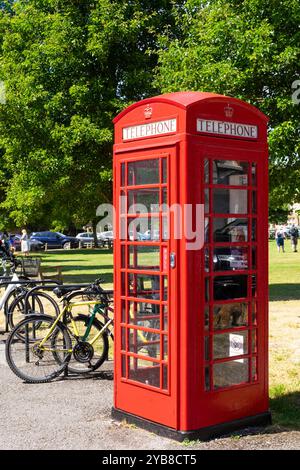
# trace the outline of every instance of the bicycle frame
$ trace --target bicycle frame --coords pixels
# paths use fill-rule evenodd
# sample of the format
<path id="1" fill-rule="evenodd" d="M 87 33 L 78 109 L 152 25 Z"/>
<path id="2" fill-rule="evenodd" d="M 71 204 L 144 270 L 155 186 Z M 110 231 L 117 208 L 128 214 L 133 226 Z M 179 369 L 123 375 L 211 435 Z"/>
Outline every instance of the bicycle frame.
<path id="1" fill-rule="evenodd" d="M 77 340 L 85 341 L 88 336 L 94 319 L 99 310 L 95 307 L 102 305 L 100 300 L 95 301 L 90 301 L 72 302 L 64 307 L 60 314 L 56 317 L 54 322 L 46 335 L 38 345 L 42 350 L 47 351 L 52 351 L 52 348 L 45 348 L 44 345 L 50 337 L 55 329 L 56 325 L 63 319 L 64 315 L 69 314 L 70 316 L 70 320 L 74 333 L 70 329 L 68 326 L 66 326 L 70 335 Z M 76 323 L 72 316 L 72 309 L 75 307 L 90 306 L 95 305 L 88 325 L 85 334 L 80 338 Z M 102 314 L 108 320 L 103 327 L 95 336 L 90 342 L 92 346 L 98 339 L 105 330 L 109 329 L 109 326 L 113 324 L 113 319 L 108 319 L 107 314 L 106 316 L 103 311 Z M 58 351 L 63 352 L 72 353 L 72 350 L 61 349 Z"/>

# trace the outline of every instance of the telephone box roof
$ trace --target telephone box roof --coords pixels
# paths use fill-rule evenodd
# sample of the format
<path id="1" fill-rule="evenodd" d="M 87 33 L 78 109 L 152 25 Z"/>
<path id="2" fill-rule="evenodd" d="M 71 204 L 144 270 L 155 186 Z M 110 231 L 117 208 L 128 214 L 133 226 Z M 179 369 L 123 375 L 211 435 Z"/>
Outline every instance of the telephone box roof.
<path id="1" fill-rule="evenodd" d="M 255 107 L 248 103 L 239 99 L 219 94 L 204 92 L 190 91 L 177 92 L 164 94 L 157 96 L 138 101 L 125 109 L 114 118 L 113 123 L 115 124 L 127 114 L 137 107 L 146 105 L 150 103 L 157 102 L 172 104 L 178 107 L 186 110 L 193 105 L 204 101 L 209 102 L 219 101 L 221 100 L 227 103 L 238 105 L 249 110 L 249 112 L 256 114 L 257 117 L 264 121 L 268 121 L 268 117 L 265 115 Z"/>

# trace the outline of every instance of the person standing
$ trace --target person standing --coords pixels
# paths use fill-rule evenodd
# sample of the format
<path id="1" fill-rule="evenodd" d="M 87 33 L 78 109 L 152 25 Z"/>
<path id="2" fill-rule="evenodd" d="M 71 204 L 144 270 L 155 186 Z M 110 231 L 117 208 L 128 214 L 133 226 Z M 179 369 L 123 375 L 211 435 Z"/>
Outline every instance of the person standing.
<path id="1" fill-rule="evenodd" d="M 290 230 L 291 243 L 293 251 L 296 252 L 297 252 L 297 247 L 299 235 L 299 232 L 295 224 L 292 224 L 292 226 Z"/>
<path id="2" fill-rule="evenodd" d="M 278 250 L 278 252 L 280 252 L 280 248 L 282 248 L 282 252 L 284 252 L 284 244 L 285 234 L 281 225 L 276 231 L 275 234 L 275 238 Z"/>
<path id="3" fill-rule="evenodd" d="M 28 235 L 26 229 L 24 229 L 22 230 L 21 243 L 21 250 L 24 255 L 27 256 L 29 255 L 30 248 Z"/>

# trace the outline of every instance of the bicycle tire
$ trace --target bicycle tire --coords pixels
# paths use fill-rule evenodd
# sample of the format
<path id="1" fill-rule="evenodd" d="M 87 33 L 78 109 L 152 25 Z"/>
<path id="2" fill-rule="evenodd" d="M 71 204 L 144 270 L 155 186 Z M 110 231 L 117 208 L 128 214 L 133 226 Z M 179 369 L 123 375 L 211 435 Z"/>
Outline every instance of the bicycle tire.
<path id="1" fill-rule="evenodd" d="M 53 371 L 45 375 L 31 375 L 25 370 L 29 368 L 29 363 L 37 367 L 33 370 L 44 370 L 47 366 L 45 361 L 40 368 L 40 361 L 44 358 L 37 355 L 34 351 L 34 346 L 38 344 L 39 340 L 43 339 L 42 334 L 40 339 L 32 338 L 29 337 L 30 327 L 30 323 L 39 325 L 38 332 L 42 331 L 41 325 L 45 323 L 49 330 L 56 318 L 45 315 L 30 315 L 22 321 L 12 330 L 7 339 L 5 349 L 6 359 L 9 366 L 13 373 L 27 383 L 46 383 L 51 381 L 62 373 L 66 368 L 71 356 L 72 342 L 66 326 L 59 320 L 52 334 L 56 333 L 56 340 L 60 332 L 61 336 L 61 340 L 65 353 L 64 361 L 58 363 L 52 350 L 46 351 L 54 360 L 55 366 Z M 27 327 L 28 339 L 20 340 L 20 330 L 26 330 Z M 21 352 L 19 360 L 18 358 L 19 365 L 16 363 L 17 351 L 18 346 Z M 25 372 L 21 368 L 21 364 L 24 364 Z M 32 329 L 35 333 L 38 330 Z M 52 342 L 50 343 L 52 349 Z"/>
<path id="2" fill-rule="evenodd" d="M 16 298 L 14 302 L 12 303 L 10 308 L 8 312 L 8 323 L 11 329 L 12 329 L 16 326 L 16 322 L 14 320 L 14 312 L 16 317 L 16 311 L 19 307 L 19 313 L 25 311 L 25 306 L 24 299 L 28 292 L 23 292 L 20 296 Z M 44 292 L 36 292 L 28 299 L 32 298 L 39 304 L 40 310 L 35 313 L 40 314 L 48 314 L 44 311 L 44 307 L 41 301 L 41 298 L 48 301 L 52 305 L 53 309 L 53 315 L 58 316 L 60 312 L 59 307 L 56 301 L 48 294 Z M 30 309 L 29 315 L 33 313 Z"/>
<path id="3" fill-rule="evenodd" d="M 96 348 L 93 345 L 94 354 L 91 360 L 94 360 L 93 365 L 91 361 L 89 362 L 81 363 L 77 361 L 74 352 L 74 348 L 77 343 L 76 339 L 73 337 L 74 333 L 72 330 L 70 337 L 72 342 L 73 352 L 69 362 L 68 363 L 68 372 L 76 374 L 86 374 L 92 372 L 96 370 L 107 360 L 109 351 L 109 345 L 108 336 L 105 330 L 97 340 Z M 73 321 L 75 321 L 78 331 L 84 333 L 88 325 L 90 318 L 86 315 L 80 314 L 73 318 Z M 86 342 L 92 341 L 92 339 L 104 326 L 100 321 L 95 318 L 92 323 L 92 328 L 88 338 Z M 69 320 L 66 326 L 70 329 L 70 322 Z M 95 351 L 98 355 L 97 360 L 95 355 Z M 80 328 L 80 324 L 81 324 L 83 328 Z M 60 360 L 58 356 L 56 360 Z"/>

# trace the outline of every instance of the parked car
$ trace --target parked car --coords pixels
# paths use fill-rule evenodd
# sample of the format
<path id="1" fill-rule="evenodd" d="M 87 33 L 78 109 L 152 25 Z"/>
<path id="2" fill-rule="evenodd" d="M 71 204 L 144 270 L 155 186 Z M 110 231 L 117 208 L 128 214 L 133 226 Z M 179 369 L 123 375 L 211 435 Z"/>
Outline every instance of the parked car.
<path id="1" fill-rule="evenodd" d="M 61 248 L 65 249 L 76 248 L 79 246 L 79 240 L 75 237 L 67 236 L 58 232 L 46 231 L 41 232 L 33 232 L 30 237 L 30 244 L 34 240 L 40 241 L 45 245 L 46 243 L 48 248 Z"/>
<path id="2" fill-rule="evenodd" d="M 85 232 L 83 233 L 78 233 L 76 237 L 79 241 L 84 246 L 89 243 L 93 243 L 94 242 L 94 238 L 92 233 Z"/>
<path id="3" fill-rule="evenodd" d="M 149 241 L 156 240 L 154 241 L 159 240 L 160 237 L 159 230 L 152 230 L 148 229 L 147 231 L 142 234 L 141 235 L 141 240 Z"/>
<path id="4" fill-rule="evenodd" d="M 111 246 L 113 243 L 114 236 L 113 235 L 113 231 L 103 231 L 105 232 L 100 232 L 98 235 L 98 239 L 103 245 L 108 244 L 106 245 Z"/>

